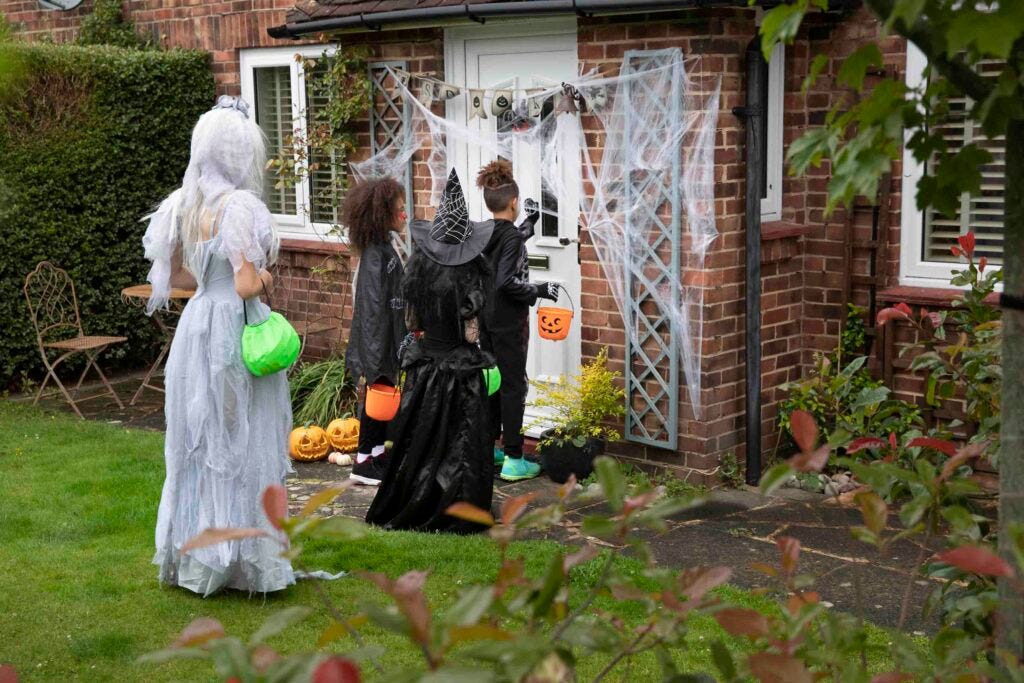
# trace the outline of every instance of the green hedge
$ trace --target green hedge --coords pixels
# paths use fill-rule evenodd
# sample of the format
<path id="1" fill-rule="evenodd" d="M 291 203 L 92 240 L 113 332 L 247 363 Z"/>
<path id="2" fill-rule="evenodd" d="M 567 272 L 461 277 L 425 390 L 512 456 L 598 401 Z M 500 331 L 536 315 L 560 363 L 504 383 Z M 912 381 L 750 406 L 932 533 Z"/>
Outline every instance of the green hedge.
<path id="1" fill-rule="evenodd" d="M 48 260 L 68 270 L 75 282 L 86 334 L 127 335 L 129 342 L 106 355 L 104 365 L 137 366 L 154 357 L 157 346 L 154 326 L 139 310 L 125 305 L 119 296 L 122 287 L 143 282 L 148 269 L 140 243 L 145 227 L 139 220 L 178 184 L 187 164 L 191 130 L 200 114 L 212 105 L 214 84 L 207 53 L 192 51 L 138 51 L 105 46 L 5 45 L 7 61 L 17 63 L 15 85 L 0 96 L 0 330 L 0 389 L 16 387 L 26 378 L 41 378 L 42 368 L 22 289 L 25 276 L 40 260 Z"/>

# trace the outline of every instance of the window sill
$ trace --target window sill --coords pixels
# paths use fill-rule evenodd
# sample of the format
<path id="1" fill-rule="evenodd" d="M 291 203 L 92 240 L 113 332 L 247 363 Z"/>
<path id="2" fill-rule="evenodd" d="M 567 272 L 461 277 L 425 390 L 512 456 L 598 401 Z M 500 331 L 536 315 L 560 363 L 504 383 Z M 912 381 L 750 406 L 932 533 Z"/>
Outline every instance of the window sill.
<path id="1" fill-rule="evenodd" d="M 784 221 L 772 221 L 761 223 L 761 238 L 762 242 L 797 237 L 802 237 L 812 232 L 814 228 L 812 227 Z"/>
<path id="2" fill-rule="evenodd" d="M 303 239 L 283 238 L 280 244 L 281 251 L 323 254 L 348 254 L 350 250 L 347 244 L 335 241 L 328 241 L 318 238 Z"/>
<path id="3" fill-rule="evenodd" d="M 953 288 L 921 287 L 912 286 L 898 286 L 881 290 L 877 295 L 877 301 L 889 303 L 904 303 L 908 304 L 941 308 L 949 307 L 954 299 L 963 294 L 964 290 Z M 986 304 L 998 305 L 998 293 L 994 293 L 985 299 Z"/>

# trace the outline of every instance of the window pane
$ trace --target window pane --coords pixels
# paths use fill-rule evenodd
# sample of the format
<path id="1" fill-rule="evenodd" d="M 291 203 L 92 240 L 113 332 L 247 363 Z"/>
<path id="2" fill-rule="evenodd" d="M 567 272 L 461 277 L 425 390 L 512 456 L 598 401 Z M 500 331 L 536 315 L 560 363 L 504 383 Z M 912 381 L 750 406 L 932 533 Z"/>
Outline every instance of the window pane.
<path id="1" fill-rule="evenodd" d="M 959 209 L 954 217 L 948 217 L 931 208 L 925 211 L 925 229 L 921 255 L 925 261 L 959 261 L 950 251 L 958 236 L 972 230 L 976 236 L 976 254 L 987 257 L 992 264 L 1002 264 L 1003 224 L 1003 198 L 1005 175 L 1005 138 L 988 139 L 980 128 L 969 119 L 971 104 L 969 100 L 963 98 L 950 101 L 949 122 L 939 127 L 952 153 L 971 142 L 987 150 L 993 159 L 981 168 L 982 176 L 981 192 L 973 197 L 966 193 L 961 196 Z M 996 76 L 1002 70 L 1003 62 L 987 61 L 979 65 L 980 72 L 987 76 Z M 934 161 L 929 161 L 926 171 L 930 174 L 934 167 Z"/>
<path id="2" fill-rule="evenodd" d="M 267 153 L 269 158 L 275 158 L 285 147 L 285 140 L 292 132 L 292 101 L 290 67 L 286 66 L 254 68 L 255 97 L 256 101 L 256 121 L 268 138 Z M 278 179 L 276 173 L 269 172 L 264 175 L 264 199 L 272 213 L 294 215 L 297 211 L 294 187 L 275 188 Z"/>
<path id="3" fill-rule="evenodd" d="M 308 150 L 310 167 L 317 166 L 309 172 L 310 182 L 311 220 L 316 223 L 338 224 L 336 204 L 341 200 L 335 189 L 345 170 L 334 163 L 334 155 Z M 324 125 L 324 121 L 318 118 L 318 113 L 328 104 L 328 95 L 318 82 L 327 68 L 323 61 L 319 61 L 312 72 L 306 74 L 307 127 L 312 136 L 316 127 Z"/>

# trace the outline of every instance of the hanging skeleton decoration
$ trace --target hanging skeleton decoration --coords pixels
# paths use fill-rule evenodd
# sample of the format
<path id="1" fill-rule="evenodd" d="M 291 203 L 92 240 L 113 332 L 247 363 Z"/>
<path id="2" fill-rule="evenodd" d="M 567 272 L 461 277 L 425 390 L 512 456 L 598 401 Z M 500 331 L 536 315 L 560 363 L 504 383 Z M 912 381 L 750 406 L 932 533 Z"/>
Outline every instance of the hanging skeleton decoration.
<path id="1" fill-rule="evenodd" d="M 469 119 L 477 118 L 484 119 L 488 119 L 484 106 L 484 90 L 473 90 L 469 90 L 470 108 Z"/>

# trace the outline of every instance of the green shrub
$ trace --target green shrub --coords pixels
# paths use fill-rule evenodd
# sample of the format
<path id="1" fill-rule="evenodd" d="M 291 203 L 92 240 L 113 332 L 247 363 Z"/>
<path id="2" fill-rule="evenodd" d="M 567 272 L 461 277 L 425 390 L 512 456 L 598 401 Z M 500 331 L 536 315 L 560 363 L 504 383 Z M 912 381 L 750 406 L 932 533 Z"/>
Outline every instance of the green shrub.
<path id="1" fill-rule="evenodd" d="M 309 423 L 325 427 L 334 419 L 354 415 L 356 408 L 356 398 L 355 385 L 347 373 L 344 358 L 339 356 L 327 360 L 303 364 L 297 368 L 289 378 L 294 424 L 301 425 Z"/>
<path id="2" fill-rule="evenodd" d="M 24 276 L 44 258 L 67 270 L 75 281 L 86 334 L 126 335 L 130 341 L 112 352 L 120 365 L 137 365 L 153 356 L 158 345 L 154 327 L 139 310 L 121 302 L 120 289 L 144 281 L 148 269 L 140 242 L 146 226 L 139 220 L 179 183 L 188 161 L 191 129 L 200 114 L 211 106 L 215 86 L 206 53 L 194 51 L 137 51 L 104 46 L 34 45 L 8 44 L 5 49 L 22 67 L 8 97 L 0 105 L 0 327 L 0 388 L 10 387 L 25 377 L 38 377 L 42 368 L 22 291 Z"/>

